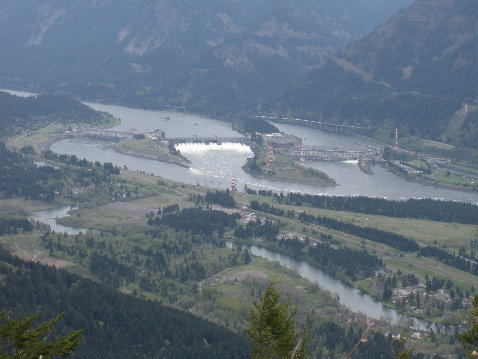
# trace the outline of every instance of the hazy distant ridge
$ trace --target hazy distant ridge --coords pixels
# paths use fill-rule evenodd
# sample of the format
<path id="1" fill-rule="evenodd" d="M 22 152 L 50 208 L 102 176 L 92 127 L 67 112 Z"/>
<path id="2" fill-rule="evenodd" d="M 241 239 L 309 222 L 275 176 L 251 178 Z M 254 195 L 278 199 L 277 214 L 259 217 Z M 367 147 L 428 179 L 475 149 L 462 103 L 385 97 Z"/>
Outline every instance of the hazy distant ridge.
<path id="1" fill-rule="evenodd" d="M 7 0 L 0 7 L 0 82 L 4 86 L 56 91 L 61 90 L 84 98 L 153 106 L 170 105 L 183 106 L 193 111 L 223 112 L 235 111 L 262 103 L 323 62 L 341 47 L 365 34 L 411 1 L 353 0 L 332 1 L 292 0 L 231 1 L 207 0 L 193 2 L 185 0 L 149 0 L 127 1 L 121 0 L 58 2 L 51 0 L 36 2 L 22 2 Z"/>
<path id="2" fill-rule="evenodd" d="M 449 123 L 453 114 L 467 103 L 475 103 L 478 91 L 478 2 L 471 0 L 417 0 L 416 2 L 360 40 L 345 47 L 318 69 L 310 73 L 303 82 L 281 96 L 275 106 L 283 110 L 288 109 L 294 113 L 309 114 L 311 118 L 322 118 L 331 121 L 364 125 L 382 125 L 388 120 L 390 126 L 399 126 L 404 131 L 422 136 L 459 143 L 462 129 L 451 131 Z"/>

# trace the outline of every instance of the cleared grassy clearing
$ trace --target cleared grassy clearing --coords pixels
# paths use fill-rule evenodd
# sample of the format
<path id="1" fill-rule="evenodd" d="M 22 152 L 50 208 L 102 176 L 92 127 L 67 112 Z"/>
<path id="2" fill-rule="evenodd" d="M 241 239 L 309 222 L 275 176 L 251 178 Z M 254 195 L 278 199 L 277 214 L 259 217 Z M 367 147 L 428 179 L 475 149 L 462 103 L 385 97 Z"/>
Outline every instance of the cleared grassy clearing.
<path id="1" fill-rule="evenodd" d="M 104 210 L 100 208 L 94 209 L 80 209 L 82 208 L 72 211 L 71 215 L 57 220 L 57 222 L 63 225 L 78 228 L 83 228 L 99 230 L 110 230 L 115 227 L 126 229 L 139 224 L 138 221 L 141 217 L 129 212 L 114 210 Z"/>
<path id="2" fill-rule="evenodd" d="M 328 313 L 337 313 L 340 307 L 338 303 L 333 299 L 329 292 L 321 290 L 318 285 L 305 280 L 296 273 L 281 266 L 276 262 L 271 262 L 262 258 L 256 258 L 250 264 L 233 267 L 202 282 L 202 292 L 197 303 L 191 311 L 205 318 L 217 321 L 222 324 L 227 324 L 236 329 L 244 329 L 248 325 L 247 314 L 252 306 L 253 301 L 259 298 L 266 283 L 270 280 L 277 282 L 283 296 L 292 298 L 292 304 L 298 308 L 297 320 L 304 321 L 308 310 L 319 307 L 321 312 Z"/>
<path id="3" fill-rule="evenodd" d="M 449 248 L 458 249 L 463 246 L 468 248 L 472 239 L 478 238 L 478 227 L 473 225 L 440 222 L 408 218 L 398 218 L 357 213 L 345 211 L 339 211 L 313 208 L 302 206 L 292 206 L 282 205 L 275 202 L 268 198 L 257 196 L 250 196 L 255 197 L 262 201 L 267 202 L 276 207 L 282 208 L 284 211 L 293 210 L 297 213 L 304 212 L 317 216 L 324 216 L 333 218 L 337 220 L 351 223 L 362 226 L 374 227 L 378 229 L 395 233 L 412 238 L 425 245 L 434 244 L 435 240 L 439 246 L 447 245 Z"/>
<path id="4" fill-rule="evenodd" d="M 10 214 L 27 215 L 31 214 L 31 212 L 49 208 L 53 205 L 42 201 L 30 200 L 26 200 L 19 198 L 13 198 L 11 199 L 0 199 L 0 213 L 5 214 Z"/>
<path id="5" fill-rule="evenodd" d="M 58 123 L 52 123 L 47 126 L 37 130 L 19 135 L 12 138 L 7 141 L 7 148 L 14 150 L 18 150 L 25 146 L 32 146 L 38 154 L 42 149 L 42 144 L 46 143 L 51 142 L 56 138 L 64 133 L 69 127 Z"/>

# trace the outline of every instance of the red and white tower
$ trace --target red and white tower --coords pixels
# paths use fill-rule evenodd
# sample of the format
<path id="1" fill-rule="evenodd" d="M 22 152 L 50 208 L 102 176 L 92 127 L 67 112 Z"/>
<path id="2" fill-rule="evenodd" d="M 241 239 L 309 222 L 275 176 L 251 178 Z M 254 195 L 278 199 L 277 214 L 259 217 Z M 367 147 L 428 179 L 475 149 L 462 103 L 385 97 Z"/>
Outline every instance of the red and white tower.
<path id="1" fill-rule="evenodd" d="M 237 180 L 235 176 L 234 175 L 231 179 L 231 192 L 237 192 L 237 186 L 236 188 Z"/>

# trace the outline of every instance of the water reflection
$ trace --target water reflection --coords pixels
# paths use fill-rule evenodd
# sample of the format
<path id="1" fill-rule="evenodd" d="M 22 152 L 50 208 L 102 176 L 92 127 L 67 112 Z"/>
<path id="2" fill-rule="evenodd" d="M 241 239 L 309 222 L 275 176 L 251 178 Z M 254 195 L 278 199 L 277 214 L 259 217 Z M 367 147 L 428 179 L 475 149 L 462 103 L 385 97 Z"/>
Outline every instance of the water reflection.
<path id="1" fill-rule="evenodd" d="M 68 216 L 68 212 L 74 209 L 76 209 L 79 207 L 66 206 L 62 206 L 62 207 L 50 209 L 42 210 L 34 212 L 33 219 L 42 223 L 49 225 L 51 230 L 56 232 L 63 233 L 65 232 L 69 234 L 78 234 L 81 232 L 85 233 L 87 229 L 75 228 L 61 225 L 56 222 L 56 219 Z"/>
<path id="2" fill-rule="evenodd" d="M 344 284 L 340 280 L 318 268 L 302 260 L 296 259 L 286 255 L 272 251 L 262 247 L 247 245 L 242 244 L 242 247 L 247 249 L 253 254 L 267 259 L 271 261 L 276 261 L 285 267 L 294 270 L 302 277 L 319 284 L 321 288 L 329 291 L 337 295 L 339 302 L 355 312 L 360 312 L 373 319 L 384 319 L 394 324 L 402 324 L 406 323 L 412 327 L 423 330 L 433 325 L 427 322 L 405 316 L 392 309 L 388 308 L 368 295 L 357 289 Z M 228 243 L 229 248 L 234 245 Z"/>
<path id="3" fill-rule="evenodd" d="M 229 188 L 231 184 L 231 178 L 235 177 L 239 191 L 246 185 L 251 188 L 276 191 L 336 195 L 357 195 L 395 199 L 408 198 L 432 198 L 478 202 L 478 194 L 460 192 L 408 182 L 379 166 L 373 166 L 374 175 L 367 175 L 362 173 L 355 162 L 308 162 L 307 165 L 323 171 L 336 180 L 338 186 L 330 186 L 307 184 L 300 184 L 251 176 L 244 172 L 242 168 L 248 158 L 252 156 L 252 151 L 246 146 L 234 144 L 210 145 L 179 145 L 179 149 L 191 162 L 191 167 L 187 169 L 153 160 L 133 157 L 115 152 L 114 144 L 79 138 L 65 140 L 54 144 L 51 148 L 54 152 L 72 154 L 91 161 L 110 162 L 121 167 L 125 165 L 130 169 L 151 173 L 170 179 L 187 183 L 222 189 Z M 232 130 L 228 123 L 198 116 L 164 111 L 149 111 L 118 106 L 87 103 L 95 109 L 108 112 L 121 119 L 122 123 L 113 129 L 122 130 L 136 129 L 140 132 L 150 132 L 156 129 L 164 130 L 169 137 L 198 136 L 238 137 L 240 134 Z M 349 149 L 363 148 L 363 145 L 374 145 L 374 142 L 350 135 L 325 132 L 294 125 L 278 124 L 279 130 L 301 137 L 307 145 L 336 147 Z"/>

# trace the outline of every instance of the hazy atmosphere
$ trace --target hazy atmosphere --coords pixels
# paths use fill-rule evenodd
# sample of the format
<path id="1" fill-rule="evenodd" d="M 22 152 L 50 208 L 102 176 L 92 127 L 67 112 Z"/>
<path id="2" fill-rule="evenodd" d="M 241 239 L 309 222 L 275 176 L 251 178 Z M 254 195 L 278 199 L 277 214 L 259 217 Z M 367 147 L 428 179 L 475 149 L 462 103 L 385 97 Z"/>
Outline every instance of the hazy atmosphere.
<path id="1" fill-rule="evenodd" d="M 83 0 L 71 2 L 2 0 L 0 10 L 0 357 L 21 358 L 135 358 L 394 358 L 435 359 L 475 357 L 478 350 L 478 257 L 478 3 L 474 0 L 233 0 L 228 2 L 213 0 Z"/>

